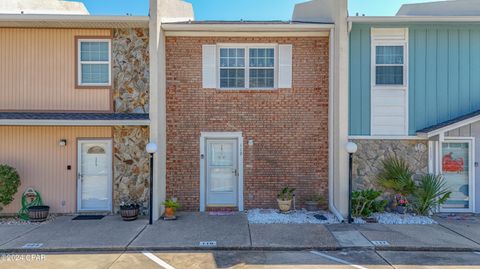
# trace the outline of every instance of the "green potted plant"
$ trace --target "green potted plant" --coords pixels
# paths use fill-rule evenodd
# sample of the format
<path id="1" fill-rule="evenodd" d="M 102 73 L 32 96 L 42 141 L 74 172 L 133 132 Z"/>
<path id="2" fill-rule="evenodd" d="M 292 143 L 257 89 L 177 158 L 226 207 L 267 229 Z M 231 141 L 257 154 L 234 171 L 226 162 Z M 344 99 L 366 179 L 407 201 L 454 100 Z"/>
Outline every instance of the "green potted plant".
<path id="1" fill-rule="evenodd" d="M 120 205 L 120 214 L 123 220 L 126 221 L 132 221 L 137 219 L 140 211 L 140 206 L 138 203 L 128 200 L 126 201 L 122 201 Z"/>
<path id="2" fill-rule="evenodd" d="M 306 198 L 304 203 L 307 211 L 317 211 L 319 208 L 320 203 L 323 202 L 323 196 L 319 195 L 311 195 Z"/>
<path id="3" fill-rule="evenodd" d="M 176 217 L 176 210 L 180 208 L 180 204 L 175 200 L 177 199 L 167 199 L 161 204 L 165 206 L 165 210 L 164 217 L 166 219 L 175 219 Z"/>
<path id="4" fill-rule="evenodd" d="M 286 213 L 286 212 L 290 211 L 293 198 L 295 189 L 287 187 L 286 187 L 281 190 L 281 191 L 277 196 L 277 201 L 279 208 L 282 213 Z"/>

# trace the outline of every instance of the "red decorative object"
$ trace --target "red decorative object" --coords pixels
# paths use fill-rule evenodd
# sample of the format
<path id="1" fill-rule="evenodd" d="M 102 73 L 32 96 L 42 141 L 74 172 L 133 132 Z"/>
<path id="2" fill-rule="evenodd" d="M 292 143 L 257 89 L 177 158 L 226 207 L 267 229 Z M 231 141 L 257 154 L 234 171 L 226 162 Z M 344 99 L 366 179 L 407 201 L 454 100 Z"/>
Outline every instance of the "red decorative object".
<path id="1" fill-rule="evenodd" d="M 444 173 L 445 172 L 455 172 L 460 173 L 464 171 L 464 167 L 463 169 L 464 163 L 464 159 L 460 157 L 455 160 L 452 157 L 452 152 L 450 152 L 450 153 L 443 156 L 442 165 Z"/>

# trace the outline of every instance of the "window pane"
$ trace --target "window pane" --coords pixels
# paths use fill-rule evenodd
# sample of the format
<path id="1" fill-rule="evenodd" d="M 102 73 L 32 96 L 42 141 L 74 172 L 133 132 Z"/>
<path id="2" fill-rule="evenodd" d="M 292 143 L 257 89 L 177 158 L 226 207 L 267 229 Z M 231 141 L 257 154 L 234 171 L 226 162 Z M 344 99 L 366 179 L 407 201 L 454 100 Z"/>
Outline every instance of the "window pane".
<path id="1" fill-rule="evenodd" d="M 391 64 L 400 65 L 404 63 L 403 50 L 403 46 L 377 46 L 376 49 L 376 64 Z"/>
<path id="2" fill-rule="evenodd" d="M 245 86 L 245 70 L 243 69 L 220 69 L 220 87 L 223 88 L 244 88 Z"/>
<path id="3" fill-rule="evenodd" d="M 376 84 L 379 85 L 403 85 L 403 66 L 377 66 L 376 69 Z"/>
<path id="4" fill-rule="evenodd" d="M 107 64 L 82 64 L 81 67 L 81 83 L 88 84 L 105 84 L 109 83 L 109 65 Z"/>
<path id="5" fill-rule="evenodd" d="M 82 41 L 81 43 L 81 47 L 80 51 L 81 55 L 81 61 L 109 61 L 109 53 L 108 42 L 86 42 Z"/>
<path id="6" fill-rule="evenodd" d="M 249 74 L 250 78 L 249 80 L 250 84 L 250 88 L 273 88 L 274 86 L 274 69 L 250 69 Z"/>
<path id="7" fill-rule="evenodd" d="M 442 173 L 444 177 L 446 187 L 451 193 L 445 204 L 441 205 L 443 209 L 466 209 L 470 208 L 470 195 L 469 191 L 470 187 L 469 162 L 469 143 L 458 142 L 446 143 L 446 142 L 442 144 Z"/>
<path id="8" fill-rule="evenodd" d="M 274 67 L 274 49 L 272 48 L 253 48 L 249 50 L 250 62 L 250 67 Z"/>
<path id="9" fill-rule="evenodd" d="M 223 67 L 244 67 L 245 65 L 245 56 L 244 49 L 234 48 L 221 48 L 220 51 L 220 66 Z"/>

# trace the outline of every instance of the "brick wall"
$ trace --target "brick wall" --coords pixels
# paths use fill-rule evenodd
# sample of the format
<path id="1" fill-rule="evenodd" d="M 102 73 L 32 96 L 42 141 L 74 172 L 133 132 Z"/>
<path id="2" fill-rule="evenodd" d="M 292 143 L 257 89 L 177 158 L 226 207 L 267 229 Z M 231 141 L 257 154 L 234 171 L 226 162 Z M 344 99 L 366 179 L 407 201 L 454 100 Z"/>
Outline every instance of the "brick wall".
<path id="1" fill-rule="evenodd" d="M 267 208 L 276 207 L 276 193 L 286 185 L 297 189 L 297 200 L 312 194 L 322 194 L 327 201 L 328 185 L 328 65 L 329 55 L 328 37 L 292 37 L 288 38 L 232 37 L 166 37 L 167 88 L 167 197 L 178 197 L 185 210 L 199 210 L 199 188 L 200 182 L 199 159 L 200 132 L 242 132 L 244 139 L 244 208 Z M 202 89 L 202 45 L 217 43 L 276 43 L 293 45 L 293 89 L 229 91 L 210 89 Z M 254 140 L 254 146 L 247 145 L 249 138 Z"/>

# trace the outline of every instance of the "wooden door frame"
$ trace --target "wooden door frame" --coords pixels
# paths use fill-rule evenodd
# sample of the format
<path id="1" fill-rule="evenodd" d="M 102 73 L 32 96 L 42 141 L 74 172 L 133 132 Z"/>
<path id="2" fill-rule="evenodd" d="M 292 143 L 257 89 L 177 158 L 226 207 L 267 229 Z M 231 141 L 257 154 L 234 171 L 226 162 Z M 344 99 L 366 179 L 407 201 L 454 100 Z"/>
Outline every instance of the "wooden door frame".
<path id="1" fill-rule="evenodd" d="M 206 209 L 206 164 L 207 166 L 206 157 L 206 143 L 207 139 L 237 139 L 237 154 L 238 170 L 239 170 L 237 194 L 238 200 L 238 210 L 243 212 L 244 208 L 243 187 L 243 180 L 243 139 L 242 132 L 201 132 L 200 141 L 200 212 L 204 212 Z"/>

